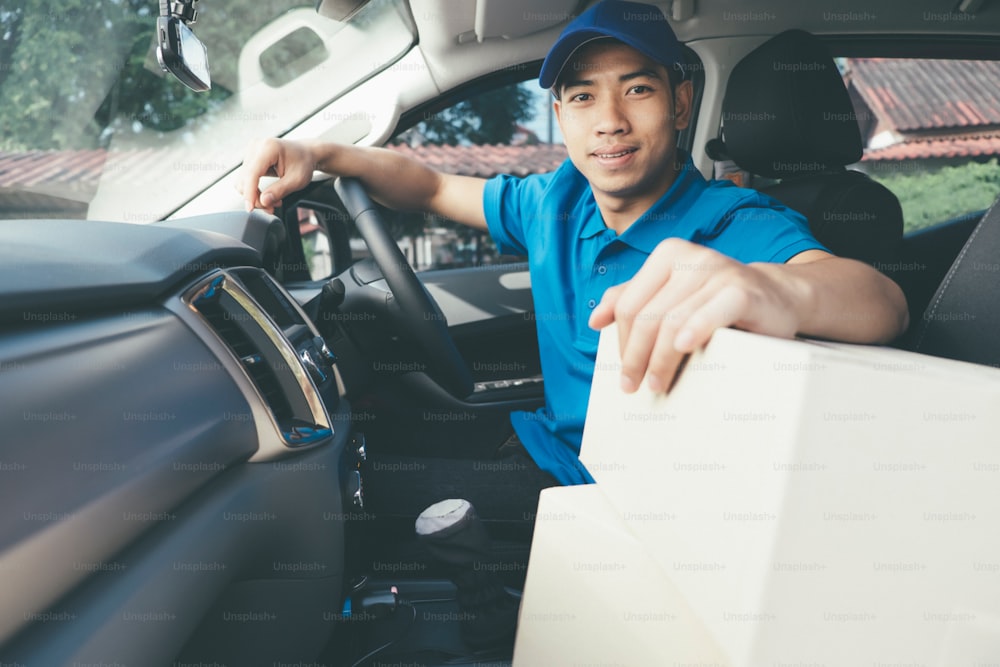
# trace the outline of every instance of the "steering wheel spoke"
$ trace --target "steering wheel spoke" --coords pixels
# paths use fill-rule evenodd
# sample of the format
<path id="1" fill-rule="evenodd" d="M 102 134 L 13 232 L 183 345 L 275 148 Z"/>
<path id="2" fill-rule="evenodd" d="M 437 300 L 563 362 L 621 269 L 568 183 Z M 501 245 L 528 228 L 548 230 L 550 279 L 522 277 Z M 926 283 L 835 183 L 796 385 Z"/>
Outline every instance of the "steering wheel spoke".
<path id="1" fill-rule="evenodd" d="M 380 212 L 358 179 L 337 178 L 335 188 L 370 252 L 393 296 L 395 303 L 407 325 L 407 333 L 427 357 L 428 374 L 453 395 L 460 398 L 469 395 L 473 389 L 473 379 L 449 332 L 444 315 L 436 302 L 419 279 L 390 233 Z"/>

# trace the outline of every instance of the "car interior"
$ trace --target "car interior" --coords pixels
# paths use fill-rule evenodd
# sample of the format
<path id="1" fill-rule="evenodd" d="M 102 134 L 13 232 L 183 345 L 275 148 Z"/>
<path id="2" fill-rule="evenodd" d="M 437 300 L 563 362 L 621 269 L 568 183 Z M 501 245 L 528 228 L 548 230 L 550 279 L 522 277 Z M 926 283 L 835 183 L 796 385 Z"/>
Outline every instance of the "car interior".
<path id="1" fill-rule="evenodd" d="M 854 110 L 840 73 L 820 39 L 803 31 L 793 29 L 775 36 L 744 57 L 733 69 L 722 104 L 723 138 L 712 141 L 705 149 L 713 151 L 715 159 L 729 159 L 753 175 L 777 180 L 776 184 L 756 188 L 805 215 L 815 236 L 835 254 L 873 264 L 897 262 L 903 234 L 903 216 L 898 200 L 889 190 L 858 171 L 845 168 L 859 161 L 864 150 Z"/>
<path id="2" fill-rule="evenodd" d="M 24 665 L 510 665 L 512 643 L 477 651 L 462 642 L 454 584 L 414 538 L 414 520 L 424 506 L 399 514 L 379 513 L 371 491 L 391 485 L 401 457 L 491 459 L 510 434 L 509 412 L 542 406 L 544 390 L 526 264 L 519 262 L 414 272 L 393 235 L 397 215 L 371 202 L 359 182 L 318 178 L 274 212 L 245 212 L 234 188 L 237 162 L 149 224 L 123 224 L 128 212 L 105 195 L 85 219 L 0 220 L 0 442 L 0 591 L 0 663 Z M 897 195 L 856 167 L 865 147 L 836 57 L 929 57 L 989 61 L 1000 44 L 1000 7 L 991 2 L 840 2 L 832 10 L 807 3 L 662 0 L 659 5 L 687 47 L 687 76 L 696 83 L 696 121 L 678 140 L 708 177 L 725 163 L 750 174 L 750 184 L 806 216 L 816 237 L 835 253 L 871 264 L 898 282 L 908 299 L 912 327 L 892 346 L 990 366 L 1000 365 L 995 278 L 1000 213 L 993 206 L 906 234 Z M 588 0 L 443 0 L 376 2 L 320 1 L 318 14 L 350 24 L 377 10 L 395 13 L 408 31 L 406 47 L 282 132 L 286 135 L 382 146 L 435 112 L 487 90 L 537 77 L 542 58 L 568 19 L 593 3 Z M 502 581 L 515 596 L 529 567 L 532 518 L 486 522 Z M 322 280 L 311 276 L 298 209 L 315 211 L 332 242 L 332 269 Z M 350 237 L 363 238 L 364 257 L 352 256 Z"/>

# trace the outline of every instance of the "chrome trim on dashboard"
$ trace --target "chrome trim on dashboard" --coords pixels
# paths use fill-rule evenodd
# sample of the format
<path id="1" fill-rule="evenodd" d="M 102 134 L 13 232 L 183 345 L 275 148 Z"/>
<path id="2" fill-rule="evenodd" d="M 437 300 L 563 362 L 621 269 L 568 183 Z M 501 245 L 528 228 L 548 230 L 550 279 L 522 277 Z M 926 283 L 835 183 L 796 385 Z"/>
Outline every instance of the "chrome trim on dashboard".
<path id="1" fill-rule="evenodd" d="M 258 271 L 279 290 L 302 321 L 315 336 L 320 334 L 296 301 L 264 272 L 254 268 L 242 267 L 238 269 L 216 269 L 182 293 L 179 299 L 168 304 L 169 308 L 181 317 L 213 351 L 233 377 L 250 406 L 258 436 L 258 449 L 249 461 L 269 461 L 311 448 L 330 440 L 334 434 L 332 422 L 316 387 L 293 346 L 272 318 L 243 286 L 234 274 L 238 271 Z M 226 293 L 243 308 L 278 352 L 283 363 L 291 373 L 308 409 L 311 426 L 294 426 L 289 430 L 283 429 L 274 413 L 244 365 L 197 306 L 198 300 L 217 298 L 216 290 Z"/>

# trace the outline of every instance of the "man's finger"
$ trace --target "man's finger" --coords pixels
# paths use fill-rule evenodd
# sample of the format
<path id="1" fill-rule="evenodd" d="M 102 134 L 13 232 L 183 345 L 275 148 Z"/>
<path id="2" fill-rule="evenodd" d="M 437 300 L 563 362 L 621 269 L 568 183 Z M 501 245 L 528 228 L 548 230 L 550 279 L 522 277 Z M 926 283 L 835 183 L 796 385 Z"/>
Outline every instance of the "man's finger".
<path id="1" fill-rule="evenodd" d="M 667 312 L 683 294 L 683 290 L 678 287 L 671 290 L 673 254 L 671 249 L 661 244 L 650 256 L 632 279 L 625 284 L 622 291 L 614 295 L 613 320 L 618 324 L 620 353 L 624 356 L 626 348 L 636 326 L 648 329 L 655 321 L 660 314 Z M 623 378 L 623 386 L 629 391 L 628 377 L 636 383 L 642 378 L 625 374 Z"/>
<path id="2" fill-rule="evenodd" d="M 690 294 L 663 292 L 637 318 L 622 355 L 622 373 L 629 378 L 622 382 L 623 389 L 630 385 L 638 386 L 645 377 L 650 389 L 655 392 L 665 391 L 671 384 L 684 353 L 676 349 L 675 338 L 693 312 L 697 311 L 703 304 L 711 299 L 711 291 L 701 288 Z"/>
<path id="3" fill-rule="evenodd" d="M 261 192 L 259 199 L 261 207 L 267 209 L 272 212 L 275 207 L 281 205 L 282 199 L 276 195 L 275 191 L 281 189 L 274 186 L 278 184 L 277 183 L 270 186 Z"/>
<path id="4" fill-rule="evenodd" d="M 630 310 L 629 306 L 636 310 L 648 301 L 670 278 L 672 258 L 672 249 L 667 243 L 661 243 L 650 255 L 632 278 L 628 281 L 606 291 L 600 303 L 593 312 L 590 320 L 592 328 L 599 329 L 614 321 Z M 620 304 L 624 298 L 625 305 Z"/>
<path id="5" fill-rule="evenodd" d="M 247 210 L 251 210 L 256 207 L 261 206 L 259 182 L 262 177 L 273 171 L 280 175 L 280 146 L 276 140 L 268 139 L 253 142 L 246 154 L 239 179 L 238 189 L 243 195 Z"/>
<path id="6" fill-rule="evenodd" d="M 614 309 L 621 294 L 629 283 L 627 282 L 612 287 L 605 291 L 600 302 L 592 312 L 588 321 L 589 327 L 595 330 L 599 330 L 614 322 Z"/>
<path id="7" fill-rule="evenodd" d="M 679 331 L 674 341 L 674 348 L 679 353 L 689 353 L 705 345 L 715 330 L 737 324 L 748 316 L 751 305 L 751 299 L 746 291 L 736 286 L 727 286 L 716 292 L 689 315 Z"/>

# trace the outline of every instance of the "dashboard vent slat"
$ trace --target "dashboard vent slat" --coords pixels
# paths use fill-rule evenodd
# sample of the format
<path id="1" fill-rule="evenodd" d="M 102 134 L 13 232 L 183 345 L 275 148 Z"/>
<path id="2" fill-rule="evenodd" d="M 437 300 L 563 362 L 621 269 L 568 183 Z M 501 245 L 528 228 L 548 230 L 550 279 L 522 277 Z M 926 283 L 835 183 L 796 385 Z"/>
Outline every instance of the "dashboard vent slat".
<path id="1" fill-rule="evenodd" d="M 195 306 L 240 361 L 263 398 L 279 421 L 292 419 L 292 410 L 273 369 L 266 361 L 262 352 L 247 333 L 246 327 L 257 326 L 243 307 L 226 293 L 217 293 L 214 298 L 200 299 Z M 260 360 L 255 363 L 246 363 L 249 359 Z"/>

